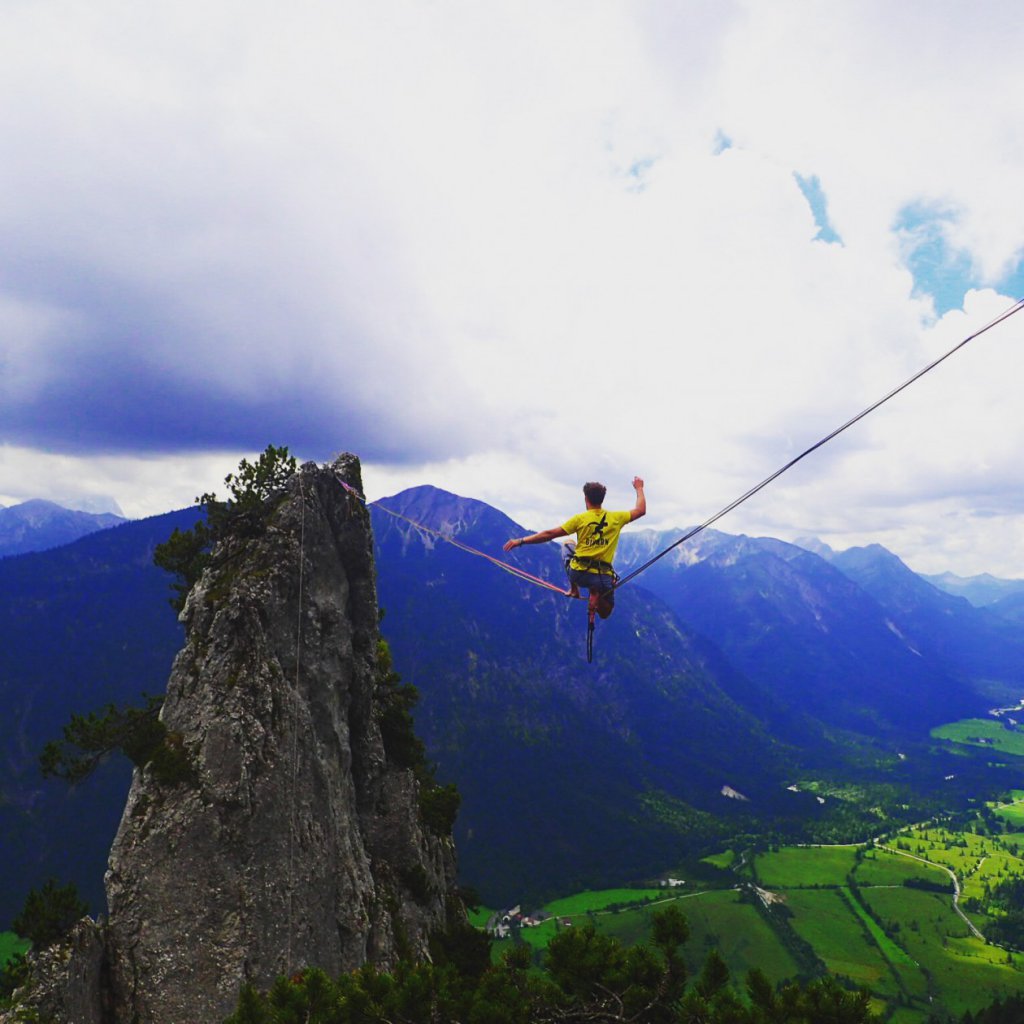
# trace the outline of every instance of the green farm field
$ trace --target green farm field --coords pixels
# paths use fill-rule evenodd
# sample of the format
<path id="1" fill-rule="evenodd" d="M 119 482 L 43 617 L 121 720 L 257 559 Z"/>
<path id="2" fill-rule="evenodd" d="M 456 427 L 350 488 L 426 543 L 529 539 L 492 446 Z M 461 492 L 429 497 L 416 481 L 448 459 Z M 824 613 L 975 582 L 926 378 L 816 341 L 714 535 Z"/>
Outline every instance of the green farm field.
<path id="1" fill-rule="evenodd" d="M 906 829 L 891 841 L 890 847 L 786 847 L 757 855 L 753 863 L 758 884 L 782 898 L 793 916 L 789 924 L 831 971 L 869 989 L 874 999 L 884 1003 L 890 1019 L 908 1024 L 922 1024 L 937 1005 L 958 1014 L 984 1006 L 998 995 L 1024 992 L 1024 959 L 976 938 L 953 908 L 951 869 L 958 877 L 963 898 L 983 903 L 987 890 L 1009 877 L 1024 876 L 1024 859 L 1015 855 L 1024 845 L 1019 834 L 985 834 L 936 826 Z M 948 893 L 927 891 L 914 887 L 922 883 L 951 889 Z M 971 917 L 980 929 L 988 920 L 983 913 L 972 913 Z M 857 892 L 847 888 L 852 878 Z M 980 819 L 972 828 L 983 829 Z"/>
<path id="2" fill-rule="evenodd" d="M 1010 827 L 1017 828 L 1024 827 L 1024 805 L 1017 803 L 1004 807 L 1000 807 L 995 810 L 996 815 L 1009 823 Z"/>
<path id="3" fill-rule="evenodd" d="M 775 935 L 752 904 L 741 900 L 741 894 L 734 890 L 717 890 L 680 897 L 676 905 L 684 912 L 690 927 L 690 938 L 682 950 L 691 975 L 698 974 L 708 953 L 714 948 L 727 964 L 734 982 L 740 985 L 748 972 L 758 966 L 774 984 L 797 974 L 798 968 L 792 957 L 779 943 Z M 599 931 L 615 936 L 629 944 L 649 941 L 652 915 L 654 908 L 601 916 L 595 923 Z"/>
<path id="4" fill-rule="evenodd" d="M 735 863 L 736 859 L 735 851 L 728 850 L 721 853 L 707 856 L 703 858 L 704 862 L 721 869 L 727 869 Z"/>
<path id="5" fill-rule="evenodd" d="M 483 929 L 487 924 L 491 916 L 496 912 L 494 909 L 483 906 L 479 906 L 474 909 L 467 908 L 467 915 L 469 922 L 474 928 Z"/>
<path id="6" fill-rule="evenodd" d="M 647 922 L 646 929 L 639 929 L 630 943 L 645 941 L 650 932 L 649 917 L 650 911 L 675 900 L 674 889 L 652 888 L 620 888 L 583 892 L 555 900 L 541 908 L 552 916 L 538 925 L 518 929 L 519 941 L 524 942 L 537 952 L 543 951 L 563 926 L 562 922 L 568 922 L 569 928 L 591 922 L 597 925 L 606 918 L 625 916 L 635 907 Z M 492 961 L 499 962 L 510 945 L 510 940 L 501 940 L 492 944 Z M 469 918 L 475 927 L 484 927 L 493 911 L 481 908 Z"/>
<path id="7" fill-rule="evenodd" d="M 682 949 L 689 971 L 696 976 L 712 948 L 717 950 L 726 963 L 735 982 L 740 985 L 748 972 L 755 967 L 760 968 L 774 984 L 797 975 L 798 966 L 751 903 L 742 901 L 739 891 L 730 889 L 671 895 L 659 890 L 657 902 L 609 911 L 608 905 L 622 907 L 625 901 L 620 896 L 603 901 L 603 908 L 572 916 L 559 909 L 558 916 L 535 927 L 520 929 L 520 938 L 535 950 L 543 950 L 565 925 L 561 923 L 570 917 L 575 928 L 591 922 L 599 932 L 616 937 L 627 946 L 650 941 L 653 913 L 672 902 L 684 912 L 690 928 L 690 938 Z M 585 893 L 575 897 L 556 901 L 544 908 L 550 912 L 559 907 L 593 906 L 599 894 Z M 497 962 L 511 945 L 511 939 L 493 943 L 491 958 Z M 620 894 L 622 890 L 607 891 Z"/>
<path id="8" fill-rule="evenodd" d="M 998 804 L 992 805 L 996 816 L 1006 821 L 1011 828 L 1016 829 L 1024 828 L 1024 801 L 1019 797 L 1015 796 L 1014 802 L 1009 804 Z"/>
<path id="9" fill-rule="evenodd" d="M 792 926 L 799 936 L 809 943 L 830 972 L 847 978 L 885 1000 L 895 1000 L 900 991 L 892 970 L 880 948 L 871 938 L 839 889 L 791 890 L 786 897 L 786 904 L 793 914 Z"/>
<path id="10" fill-rule="evenodd" d="M 792 846 L 759 855 L 755 858 L 756 876 L 759 884 L 769 889 L 832 887 L 845 885 L 851 875 L 858 885 L 902 885 L 910 879 L 919 879 L 938 884 L 948 884 L 950 876 L 941 868 L 904 855 L 900 852 L 877 847 L 835 846 Z M 932 847 L 922 840 L 919 848 L 926 853 Z"/>
<path id="11" fill-rule="evenodd" d="M 650 888 L 640 889 L 620 888 L 585 892 L 556 900 L 546 905 L 543 909 L 556 916 L 573 918 L 590 913 L 603 911 L 615 906 L 622 907 L 640 903 L 646 903 L 671 898 L 673 890 L 662 888 Z"/>
<path id="12" fill-rule="evenodd" d="M 949 885 L 950 881 L 948 874 L 940 867 L 929 865 L 886 849 L 875 847 L 865 851 L 854 872 L 855 881 L 861 886 L 883 886 L 902 885 L 912 879 L 919 879 L 936 885 Z"/>
<path id="13" fill-rule="evenodd" d="M 1019 958 L 973 937 L 953 909 L 949 897 L 939 894 L 903 889 L 881 888 L 861 891 L 866 903 L 925 973 L 930 992 L 939 1006 L 957 1015 L 987 1004 L 996 998 L 1024 991 L 1024 965 Z"/>
<path id="14" fill-rule="evenodd" d="M 759 884 L 767 888 L 807 888 L 817 886 L 831 886 L 844 884 L 847 876 L 855 867 L 857 846 L 793 846 L 758 855 L 755 862 L 756 876 Z"/>
<path id="15" fill-rule="evenodd" d="M 1011 852 L 1020 845 L 1011 835 L 979 835 L 969 831 L 955 832 L 945 828 L 931 827 L 907 830 L 891 844 L 894 848 L 948 868 L 955 872 L 960 881 L 964 899 L 984 899 L 986 889 L 1012 877 L 1024 876 L 1024 859 Z"/>
<path id="16" fill-rule="evenodd" d="M 1000 720 L 971 718 L 937 727 L 931 731 L 931 737 L 954 743 L 977 747 L 986 747 L 1001 753 L 1024 757 L 1024 732 L 1008 729 Z"/>
<path id="17" fill-rule="evenodd" d="M 1024 876 L 1024 832 L 986 831 L 985 816 L 1014 820 L 998 812 L 1018 805 L 994 803 L 960 829 L 942 823 L 906 828 L 882 845 L 790 846 L 736 856 L 731 852 L 713 858 L 715 866 L 735 865 L 736 889 L 616 889 L 584 893 L 551 902 L 544 909 L 556 916 L 539 927 L 521 930 L 520 938 L 540 954 L 561 927 L 589 924 L 629 945 L 649 941 L 653 912 L 670 902 L 685 912 L 691 935 L 682 952 L 692 974 L 698 973 L 709 951 L 717 950 L 727 965 L 738 992 L 748 971 L 757 966 L 774 984 L 814 970 L 814 965 L 870 992 L 873 1007 L 888 1024 L 926 1024 L 936 1011 L 957 1017 L 990 1004 L 995 998 L 1024 993 L 1024 957 L 978 938 L 954 907 L 950 870 L 956 874 L 970 919 L 979 930 L 990 921 L 984 910 L 989 891 L 1003 879 Z M 493 944 L 496 960 L 513 939 Z"/>

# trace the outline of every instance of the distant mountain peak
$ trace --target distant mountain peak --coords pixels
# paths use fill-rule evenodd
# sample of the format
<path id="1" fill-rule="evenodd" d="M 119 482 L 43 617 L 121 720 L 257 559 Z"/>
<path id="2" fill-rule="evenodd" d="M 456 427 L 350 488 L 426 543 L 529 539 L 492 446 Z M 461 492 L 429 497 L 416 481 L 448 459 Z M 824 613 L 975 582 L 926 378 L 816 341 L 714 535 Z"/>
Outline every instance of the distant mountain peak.
<path id="1" fill-rule="evenodd" d="M 458 495 L 430 485 L 419 485 L 370 503 L 371 507 L 403 517 L 412 524 L 419 524 L 448 536 L 460 538 L 473 544 L 473 534 L 480 534 L 481 543 L 485 537 L 490 539 L 495 531 L 510 533 L 521 529 L 508 516 L 482 501 Z"/>
<path id="2" fill-rule="evenodd" d="M 829 560 L 835 552 L 832 547 L 818 538 L 813 536 L 800 536 L 793 541 L 794 545 L 811 552 L 827 560 Z"/>
<path id="3" fill-rule="evenodd" d="M 70 543 L 88 534 L 117 525 L 125 521 L 123 517 L 108 513 L 93 513 L 69 509 L 49 500 L 35 498 L 0 510 L 0 557 L 45 550 Z"/>
<path id="4" fill-rule="evenodd" d="M 963 597 L 976 607 L 987 607 L 1012 596 L 1024 593 L 1024 580 L 1004 579 L 985 573 L 967 577 L 959 576 L 951 572 L 945 572 L 940 574 L 923 576 L 929 583 L 949 594 Z"/>

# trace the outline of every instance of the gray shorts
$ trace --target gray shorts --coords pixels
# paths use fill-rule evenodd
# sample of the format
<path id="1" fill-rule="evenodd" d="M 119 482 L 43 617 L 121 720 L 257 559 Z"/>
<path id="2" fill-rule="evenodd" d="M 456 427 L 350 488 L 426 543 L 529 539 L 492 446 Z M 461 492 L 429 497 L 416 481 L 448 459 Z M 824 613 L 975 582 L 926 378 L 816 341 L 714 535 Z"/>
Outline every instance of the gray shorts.
<path id="1" fill-rule="evenodd" d="M 614 590 L 615 576 L 610 573 L 603 573 L 594 571 L 571 569 L 570 562 L 575 550 L 576 545 L 571 542 L 563 546 L 563 561 L 568 581 L 580 588 L 601 593 L 609 592 L 605 602 L 610 605 L 614 605 Z"/>

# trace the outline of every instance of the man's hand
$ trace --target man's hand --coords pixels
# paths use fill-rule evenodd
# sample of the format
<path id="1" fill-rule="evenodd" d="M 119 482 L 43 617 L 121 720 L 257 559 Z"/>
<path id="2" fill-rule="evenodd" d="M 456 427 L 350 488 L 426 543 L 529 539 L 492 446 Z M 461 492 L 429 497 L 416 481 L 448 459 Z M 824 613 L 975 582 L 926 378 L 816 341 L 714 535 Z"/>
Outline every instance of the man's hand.
<path id="1" fill-rule="evenodd" d="M 646 500 L 644 492 L 644 480 L 636 475 L 633 480 L 633 486 L 636 492 L 636 501 L 634 509 L 630 512 L 630 522 L 634 521 L 639 518 L 643 517 L 646 513 Z"/>
<path id="2" fill-rule="evenodd" d="M 517 539 L 508 539 L 503 546 L 503 551 L 508 552 L 517 547 L 521 546 L 523 540 Z"/>

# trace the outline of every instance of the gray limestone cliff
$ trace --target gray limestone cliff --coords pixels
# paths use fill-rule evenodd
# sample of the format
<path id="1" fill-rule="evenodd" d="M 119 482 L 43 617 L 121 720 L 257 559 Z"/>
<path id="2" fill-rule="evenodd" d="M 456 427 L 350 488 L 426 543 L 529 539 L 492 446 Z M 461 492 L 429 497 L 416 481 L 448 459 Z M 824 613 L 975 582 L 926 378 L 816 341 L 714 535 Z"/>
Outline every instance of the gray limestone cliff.
<path id="1" fill-rule="evenodd" d="M 102 956 L 89 936 L 89 961 L 74 969 L 76 1005 L 50 1011 L 61 1017 L 116 1024 L 214 1024 L 233 1010 L 242 982 L 268 987 L 277 976 L 315 965 L 334 975 L 366 963 L 388 967 L 401 957 L 428 957 L 428 937 L 462 909 L 455 891 L 455 861 L 450 829 L 427 824 L 420 804 L 423 781 L 388 747 L 387 709 L 395 691 L 380 644 L 371 533 L 366 508 L 340 485 L 339 476 L 361 491 L 358 460 L 347 454 L 325 468 L 307 463 L 268 504 L 264 521 L 223 540 L 185 606 L 186 643 L 173 665 L 161 717 L 187 768 L 184 781 L 164 782 L 150 767 L 136 771 L 106 874 L 110 919 L 102 929 Z"/>

